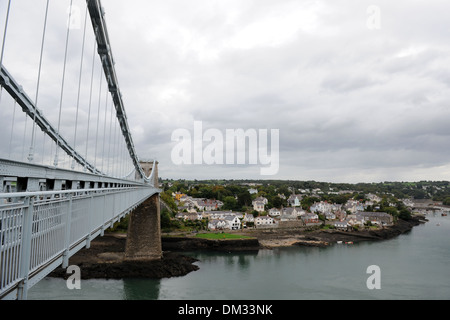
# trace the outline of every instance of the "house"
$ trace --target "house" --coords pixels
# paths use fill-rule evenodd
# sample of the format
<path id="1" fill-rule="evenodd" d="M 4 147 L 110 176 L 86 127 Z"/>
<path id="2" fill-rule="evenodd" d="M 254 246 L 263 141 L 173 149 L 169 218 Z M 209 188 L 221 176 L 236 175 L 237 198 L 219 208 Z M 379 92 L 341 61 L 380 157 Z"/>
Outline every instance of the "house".
<path id="1" fill-rule="evenodd" d="M 361 217 L 365 222 L 369 221 L 373 224 L 384 225 L 392 225 L 393 223 L 393 217 L 390 215 L 384 212 L 357 212 L 356 215 L 357 216 Z"/>
<path id="2" fill-rule="evenodd" d="M 344 206 L 343 209 L 350 212 L 351 213 L 355 213 L 359 211 L 363 211 L 364 209 L 364 205 L 360 202 L 356 200 L 348 200 Z"/>
<path id="3" fill-rule="evenodd" d="M 299 215 L 297 209 L 294 207 L 289 207 L 285 208 L 282 208 L 281 211 L 280 217 L 280 221 L 288 221 L 297 220 Z"/>
<path id="4" fill-rule="evenodd" d="M 351 226 L 349 222 L 345 220 L 341 221 L 335 221 L 333 224 L 336 229 L 347 231 Z"/>
<path id="5" fill-rule="evenodd" d="M 249 190 L 248 188 L 248 192 L 251 194 L 257 194 L 258 192 L 258 190 L 254 188 L 250 188 Z"/>
<path id="6" fill-rule="evenodd" d="M 187 195 L 183 193 L 179 192 L 175 192 L 177 193 L 172 193 L 172 196 L 176 197 L 175 198 L 175 200 L 180 201 L 180 199 L 186 197 Z"/>
<path id="7" fill-rule="evenodd" d="M 181 212 L 185 210 L 187 211 L 185 212 L 197 212 L 197 210 L 196 210 L 194 205 L 191 203 L 187 203 L 186 205 L 186 203 L 183 205 L 179 205 L 178 207 L 178 211 Z"/>
<path id="8" fill-rule="evenodd" d="M 264 203 L 264 205 L 267 205 L 268 203 L 268 199 L 264 197 L 260 197 L 262 196 L 258 197 L 253 201 L 260 201 Z"/>
<path id="9" fill-rule="evenodd" d="M 229 215 L 225 217 L 223 221 L 225 221 L 227 224 L 226 228 L 232 230 L 237 230 L 241 228 L 241 223 L 240 219 L 237 216 Z"/>
<path id="10" fill-rule="evenodd" d="M 365 197 L 365 198 L 374 202 L 380 202 L 382 199 L 378 196 L 374 194 L 368 193 L 370 194 L 366 194 Z"/>
<path id="11" fill-rule="evenodd" d="M 272 217 L 277 217 L 281 215 L 281 210 L 276 208 L 271 208 L 269 211 L 269 215 Z"/>
<path id="12" fill-rule="evenodd" d="M 319 218 L 317 214 L 313 213 L 306 213 L 301 217 L 302 221 L 306 224 L 317 223 L 319 223 Z"/>
<path id="13" fill-rule="evenodd" d="M 272 217 L 268 216 L 259 216 L 254 219 L 255 226 L 271 226 L 275 225 L 275 221 Z"/>
<path id="14" fill-rule="evenodd" d="M 246 222 L 254 222 L 255 219 L 253 215 L 252 214 L 248 214 L 246 213 L 243 218 L 243 221 Z"/>
<path id="15" fill-rule="evenodd" d="M 189 220 L 193 221 L 198 220 L 202 220 L 203 217 L 201 212 L 188 212 L 186 215 L 187 218 L 184 220 Z"/>
<path id="16" fill-rule="evenodd" d="M 293 194 L 287 199 L 288 205 L 289 205 L 293 207 L 297 207 L 301 206 L 302 195 L 294 194 Z"/>
<path id="17" fill-rule="evenodd" d="M 311 204 L 310 211 L 313 213 L 322 213 L 331 212 L 332 210 L 332 205 L 328 203 L 325 201 L 320 201 L 322 202 L 317 202 L 312 205 Z"/>
<path id="18" fill-rule="evenodd" d="M 208 199 L 197 200 L 197 208 L 198 206 L 199 210 L 206 211 L 216 210 L 220 209 L 223 205 L 223 204 L 221 201 Z"/>
<path id="19" fill-rule="evenodd" d="M 347 215 L 345 211 L 338 209 L 340 210 L 338 210 L 334 212 L 335 218 L 336 219 L 341 220 L 345 220 Z"/>
<path id="20" fill-rule="evenodd" d="M 336 215 L 332 212 L 327 212 L 324 214 L 326 219 L 329 220 L 334 220 L 336 219 Z"/>
<path id="21" fill-rule="evenodd" d="M 256 200 L 252 202 L 253 206 L 253 209 L 258 212 L 263 212 L 265 209 L 265 205 L 263 201 L 256 201 Z"/>
<path id="22" fill-rule="evenodd" d="M 186 220 L 187 218 L 187 213 L 183 212 L 179 212 L 181 213 L 177 213 L 175 216 L 176 219 L 182 220 Z"/>
<path id="23" fill-rule="evenodd" d="M 217 219 L 224 219 L 224 217 L 228 215 L 233 214 L 232 210 L 228 210 L 230 211 L 204 211 L 203 214 L 208 217 L 208 218 L 212 220 Z"/>
<path id="24" fill-rule="evenodd" d="M 213 219 L 208 222 L 208 229 L 213 230 L 223 230 L 227 227 L 227 223 L 225 220 Z"/>
<path id="25" fill-rule="evenodd" d="M 189 220 L 193 221 L 198 220 L 202 220 L 203 217 L 201 212 L 181 212 L 176 215 L 175 218 L 185 220 Z"/>

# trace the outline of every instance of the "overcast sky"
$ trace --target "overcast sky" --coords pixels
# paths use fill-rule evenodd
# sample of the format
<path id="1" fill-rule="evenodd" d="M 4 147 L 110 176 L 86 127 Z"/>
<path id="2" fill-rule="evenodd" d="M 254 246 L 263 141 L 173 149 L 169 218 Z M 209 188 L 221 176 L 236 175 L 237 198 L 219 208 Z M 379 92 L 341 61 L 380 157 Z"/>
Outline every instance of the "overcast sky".
<path id="1" fill-rule="evenodd" d="M 450 180 L 450 18 L 450 2 L 442 0 L 403 0 L 389 1 L 341 0 L 325 1 L 279 0 L 169 0 L 162 1 L 133 0 L 102 0 L 121 90 L 136 149 L 141 158 L 156 158 L 160 163 L 160 176 L 164 178 L 205 179 L 209 178 L 246 179 L 281 179 L 344 182 L 411 181 L 416 180 Z M 201 121 L 204 129 L 217 129 L 225 135 L 226 129 L 279 129 L 279 170 L 275 176 L 260 176 L 261 165 L 175 165 L 171 158 L 171 151 L 177 143 L 171 140 L 172 132 L 183 127 L 193 133 L 195 121 Z M 9 71 L 17 76 L 30 96 L 34 96 L 45 0 L 13 0 L 4 63 Z M 65 13 L 70 1 L 52 1 L 43 68 L 43 83 L 41 109 L 51 119 L 60 96 L 58 86 L 46 81 L 52 73 L 60 75 L 61 58 L 65 37 Z M 72 32 L 74 38 L 71 42 L 73 65 L 69 70 L 76 79 L 81 41 L 76 35 L 82 29 Z M 3 30 L 6 2 L 2 0 L 0 22 Z M 73 0 L 80 7 L 83 20 L 85 0 Z M 92 41 L 88 42 L 85 55 L 91 57 Z M 88 30 L 92 35 L 92 28 L 89 21 Z"/>

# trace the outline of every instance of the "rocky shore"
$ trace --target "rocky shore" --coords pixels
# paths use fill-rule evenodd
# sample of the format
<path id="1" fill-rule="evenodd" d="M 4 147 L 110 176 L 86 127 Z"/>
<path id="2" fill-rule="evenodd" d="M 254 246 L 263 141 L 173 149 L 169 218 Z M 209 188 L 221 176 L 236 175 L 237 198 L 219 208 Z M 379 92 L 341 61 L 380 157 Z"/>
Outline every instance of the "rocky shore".
<path id="1" fill-rule="evenodd" d="M 258 229 L 244 230 L 237 233 L 253 238 L 245 239 L 211 240 L 192 237 L 162 237 L 163 258 L 159 261 L 143 262 L 129 262 L 123 260 L 127 235 L 107 234 L 92 241 L 90 249 L 83 249 L 69 259 L 69 264 L 80 266 L 82 279 L 98 278 L 109 279 L 136 278 L 151 278 L 158 279 L 182 276 L 199 269 L 194 258 L 183 255 L 179 252 L 195 251 L 197 250 L 231 252 L 253 251 L 289 246 L 306 246 L 325 247 L 341 241 L 355 243 L 363 241 L 377 241 L 390 239 L 410 231 L 413 227 L 425 222 L 424 218 L 418 216 L 408 221 L 400 220 L 393 226 L 377 229 L 345 232 L 334 230 L 308 229 Z M 58 268 L 49 276 L 67 278 L 66 269 Z"/>
<path id="2" fill-rule="evenodd" d="M 91 244 L 90 248 L 81 250 L 69 259 L 69 265 L 76 265 L 80 267 L 82 279 L 92 279 L 96 278 L 109 279 L 138 278 L 148 278 L 157 279 L 183 276 L 200 268 L 194 264 L 197 260 L 191 257 L 171 252 L 164 252 L 161 260 L 145 262 L 136 262 L 124 261 L 124 256 L 126 240 L 126 235 L 109 234 L 105 234 L 105 236 L 96 238 Z M 58 268 L 49 275 L 51 277 L 59 277 L 67 279 L 70 275 L 66 273 L 66 269 Z"/>

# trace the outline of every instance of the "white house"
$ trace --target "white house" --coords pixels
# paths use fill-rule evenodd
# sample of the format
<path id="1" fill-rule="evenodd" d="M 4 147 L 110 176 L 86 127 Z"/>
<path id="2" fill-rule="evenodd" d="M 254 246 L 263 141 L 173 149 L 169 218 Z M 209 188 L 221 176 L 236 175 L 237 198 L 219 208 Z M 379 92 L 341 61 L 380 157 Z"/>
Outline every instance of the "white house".
<path id="1" fill-rule="evenodd" d="M 260 197 L 262 196 L 258 197 L 253 201 L 262 201 L 265 205 L 268 204 L 268 199 L 264 197 Z"/>
<path id="2" fill-rule="evenodd" d="M 254 223 L 255 221 L 255 226 L 268 226 L 273 225 L 275 224 L 275 220 L 272 217 L 268 216 L 258 216 L 257 218 L 256 216 Z"/>
<path id="3" fill-rule="evenodd" d="M 281 215 L 281 210 L 277 208 L 271 208 L 269 211 L 269 215 L 272 217 L 277 217 Z"/>
<path id="4" fill-rule="evenodd" d="M 265 209 L 265 205 L 263 201 L 254 201 L 252 202 L 253 206 L 253 209 L 258 212 L 263 212 Z"/>
<path id="5" fill-rule="evenodd" d="M 361 218 L 365 221 L 369 221 L 373 224 L 384 225 L 392 225 L 393 221 L 393 217 L 390 215 L 384 212 L 358 212 L 357 211 L 356 216 L 363 217 Z"/>
<path id="6" fill-rule="evenodd" d="M 335 220 L 334 225 L 336 229 L 344 230 L 348 230 L 351 226 L 349 222 L 345 220 L 343 221 L 336 221 Z"/>
<path id="7" fill-rule="evenodd" d="M 224 220 L 217 219 L 213 219 L 208 222 L 208 228 L 211 230 L 221 230 L 226 229 L 227 225 L 228 225 L 226 221 Z"/>
<path id="8" fill-rule="evenodd" d="M 239 218 L 235 216 L 229 215 L 225 217 L 224 220 L 227 224 L 227 228 L 231 230 L 237 230 L 241 228 L 241 222 Z"/>
<path id="9" fill-rule="evenodd" d="M 253 215 L 251 214 L 245 214 L 243 218 L 243 221 L 246 222 L 254 222 L 254 220 L 255 220 Z"/>
<path id="10" fill-rule="evenodd" d="M 313 213 L 320 213 L 331 212 L 332 210 L 332 205 L 326 202 L 322 201 L 321 202 L 317 202 L 312 205 L 311 204 L 310 211 Z"/>

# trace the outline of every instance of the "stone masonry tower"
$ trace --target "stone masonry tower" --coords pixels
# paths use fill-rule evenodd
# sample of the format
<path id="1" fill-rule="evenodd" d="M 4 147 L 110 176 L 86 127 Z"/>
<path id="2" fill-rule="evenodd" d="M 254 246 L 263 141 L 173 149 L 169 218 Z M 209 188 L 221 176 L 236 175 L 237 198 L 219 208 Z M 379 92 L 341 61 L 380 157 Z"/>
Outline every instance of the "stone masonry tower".
<path id="1" fill-rule="evenodd" d="M 155 194 L 144 202 L 131 213 L 129 222 L 125 253 L 125 260 L 130 261 L 147 261 L 158 260 L 162 258 L 161 230 L 160 229 L 160 198 L 159 194 Z M 153 165 L 153 161 L 141 161 L 140 163 L 146 175 L 146 176 L 150 176 Z M 158 179 L 157 171 L 155 173 L 155 181 L 159 180 Z M 155 170 L 157 170 L 157 163 L 155 164 Z"/>

